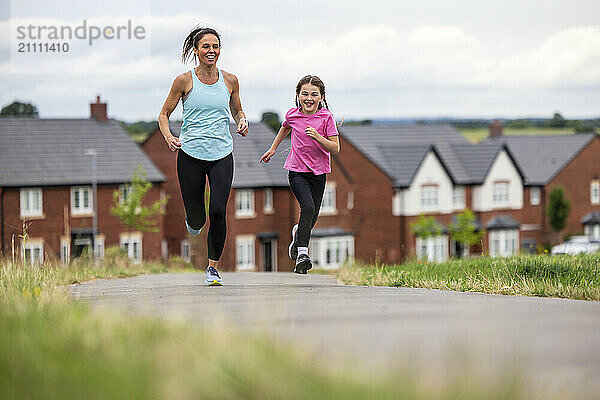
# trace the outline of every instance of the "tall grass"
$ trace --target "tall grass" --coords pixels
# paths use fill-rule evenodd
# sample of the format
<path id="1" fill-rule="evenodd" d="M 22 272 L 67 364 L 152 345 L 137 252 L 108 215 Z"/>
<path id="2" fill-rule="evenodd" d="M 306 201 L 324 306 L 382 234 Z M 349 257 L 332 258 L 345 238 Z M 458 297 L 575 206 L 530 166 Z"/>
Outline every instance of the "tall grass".
<path id="1" fill-rule="evenodd" d="M 130 265 L 126 267 L 75 263 L 68 266 L 52 265 L 34 267 L 0 262 L 0 398 L 13 399 L 307 399 L 335 398 L 352 399 L 381 399 L 511 399 L 528 398 L 514 379 L 507 381 L 500 379 L 492 385 L 476 381 L 470 373 L 462 371 L 455 380 L 444 382 L 426 382 L 400 368 L 382 374 L 358 372 L 352 365 L 323 365 L 315 355 L 275 344 L 266 337 L 249 333 L 237 332 L 224 324 L 205 328 L 180 322 L 134 317 L 105 309 L 92 311 L 86 303 L 73 301 L 61 285 L 87 279 L 130 275 L 138 271 L 161 271 L 160 265 Z"/>
<path id="2" fill-rule="evenodd" d="M 342 267 L 338 273 L 339 279 L 348 284 L 383 286 L 414 287 L 477 292 L 512 295 L 522 295 L 590 300 L 600 300 L 600 255 L 560 256 L 538 255 L 540 256 L 521 256 L 506 258 L 497 258 L 483 257 L 468 259 L 451 260 L 440 263 L 412 260 L 401 265 L 387 266 L 372 266 L 356 264 Z"/>

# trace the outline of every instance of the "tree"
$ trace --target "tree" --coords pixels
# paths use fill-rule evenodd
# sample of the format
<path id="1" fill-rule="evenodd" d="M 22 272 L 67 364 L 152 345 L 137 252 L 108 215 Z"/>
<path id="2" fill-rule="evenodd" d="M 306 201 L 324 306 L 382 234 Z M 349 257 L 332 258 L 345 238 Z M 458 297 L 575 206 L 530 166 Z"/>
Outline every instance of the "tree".
<path id="1" fill-rule="evenodd" d="M 466 208 L 462 213 L 458 214 L 456 218 L 456 222 L 453 222 L 450 226 L 450 231 L 454 240 L 464 246 L 469 247 L 478 243 L 479 243 L 485 232 L 484 230 L 477 230 L 478 228 L 476 224 L 476 218 L 473 212 Z"/>
<path id="2" fill-rule="evenodd" d="M 565 227 L 570 210 L 570 201 L 565 196 L 564 188 L 557 186 L 551 190 L 549 197 L 549 202 L 546 209 L 546 213 L 549 219 L 550 226 L 557 232 L 559 232 Z"/>
<path id="3" fill-rule="evenodd" d="M 268 126 L 273 132 L 278 132 L 281 126 L 281 122 L 278 113 L 272 111 L 268 111 L 263 113 L 261 118 L 261 122 Z"/>
<path id="4" fill-rule="evenodd" d="M 168 195 L 148 206 L 142 206 L 143 198 L 153 185 L 145 179 L 146 173 L 139 164 L 137 168 L 134 172 L 131 184 L 122 191 L 120 190 L 113 191 L 114 206 L 110 208 L 111 213 L 119 218 L 123 224 L 133 231 L 133 229 L 144 232 L 154 232 L 158 231 L 154 217 L 159 214 L 164 215 L 165 213 L 164 207 L 168 200 Z"/>
<path id="5" fill-rule="evenodd" d="M 566 127 L 567 123 L 565 119 L 559 112 L 555 112 L 552 119 L 549 122 L 549 126 L 556 128 L 559 128 Z"/>
<path id="6" fill-rule="evenodd" d="M 417 220 L 410 224 L 411 230 L 415 235 L 423 239 L 433 236 L 437 236 L 442 233 L 442 229 L 438 223 L 435 220 L 433 216 L 426 217 L 422 214 L 420 214 Z"/>
<path id="7" fill-rule="evenodd" d="M 10 117 L 14 116 L 19 117 L 23 117 L 38 118 L 38 112 L 37 107 L 29 103 L 23 103 L 16 101 L 2 108 L 0 112 L 0 117 Z"/>

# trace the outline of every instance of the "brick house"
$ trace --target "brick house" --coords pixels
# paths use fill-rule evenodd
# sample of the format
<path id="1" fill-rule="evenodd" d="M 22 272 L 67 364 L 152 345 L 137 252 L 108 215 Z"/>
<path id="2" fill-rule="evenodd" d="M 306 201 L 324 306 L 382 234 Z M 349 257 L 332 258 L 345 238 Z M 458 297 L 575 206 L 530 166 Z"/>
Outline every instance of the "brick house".
<path id="1" fill-rule="evenodd" d="M 164 235 L 162 217 L 157 217 L 158 233 L 133 232 L 122 225 L 119 219 L 110 213 L 114 191 L 121 190 L 125 193 L 135 168 L 140 164 L 147 173 L 147 179 L 155 184 L 144 200 L 152 203 L 165 195 L 160 186 L 165 178 L 116 121 L 108 119 L 106 103 L 102 103 L 98 97 L 96 103 L 91 103 L 91 119 L 52 119 L 6 118 L 0 119 L 0 248 L 3 256 L 10 257 L 13 252 L 22 251 L 26 259 L 34 263 L 50 259 L 59 259 L 65 262 L 87 250 L 102 256 L 106 246 L 119 245 L 127 250 L 130 257 L 136 259 L 158 259 L 162 257 L 161 243 Z M 96 158 L 97 208 L 92 188 L 94 158 Z M 93 214 L 97 216 L 97 235 L 93 235 Z M 28 236 L 27 241 L 20 240 L 25 230 Z"/>
<path id="2" fill-rule="evenodd" d="M 534 249 L 538 244 L 554 244 L 567 234 L 585 234 L 600 241 L 600 136 L 595 134 L 550 135 L 528 136 L 503 136 L 501 128 L 482 143 L 503 143 L 510 149 L 525 177 L 522 221 L 523 245 Z M 545 212 L 550 191 L 556 186 L 562 186 L 565 190 L 566 197 L 570 200 L 571 208 L 565 229 L 558 235 L 554 233 L 547 220 Z"/>

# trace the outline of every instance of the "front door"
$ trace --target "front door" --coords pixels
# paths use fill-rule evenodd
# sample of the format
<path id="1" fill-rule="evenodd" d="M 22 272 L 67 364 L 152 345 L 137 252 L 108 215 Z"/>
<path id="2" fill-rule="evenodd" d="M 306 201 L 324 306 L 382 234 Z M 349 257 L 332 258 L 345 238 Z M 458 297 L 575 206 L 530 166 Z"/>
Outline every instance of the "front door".
<path id="1" fill-rule="evenodd" d="M 72 257 L 76 258 L 82 255 L 91 255 L 92 243 L 92 234 L 77 234 L 72 236 L 72 241 L 73 245 L 72 252 Z"/>
<path id="2" fill-rule="evenodd" d="M 271 239 L 262 241 L 262 271 L 268 272 L 272 272 L 276 271 L 276 239 Z"/>

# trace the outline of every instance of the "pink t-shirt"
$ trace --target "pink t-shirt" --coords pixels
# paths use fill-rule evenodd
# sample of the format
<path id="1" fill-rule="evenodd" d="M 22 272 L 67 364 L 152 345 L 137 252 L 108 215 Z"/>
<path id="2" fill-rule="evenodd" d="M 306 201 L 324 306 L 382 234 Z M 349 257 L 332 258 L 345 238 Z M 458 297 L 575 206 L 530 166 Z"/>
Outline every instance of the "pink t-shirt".
<path id="1" fill-rule="evenodd" d="M 330 136 L 338 135 L 336 124 L 332 113 L 324 107 L 318 110 L 315 114 L 307 115 L 302 113 L 298 107 L 289 110 L 286 114 L 282 126 L 292 128 L 291 135 L 291 150 L 284 164 L 284 168 L 291 171 L 300 172 L 311 172 L 317 175 L 331 172 L 330 157 L 330 153 L 320 144 L 305 133 L 305 129 L 310 126 L 316 129 L 319 134 L 326 138 Z"/>

